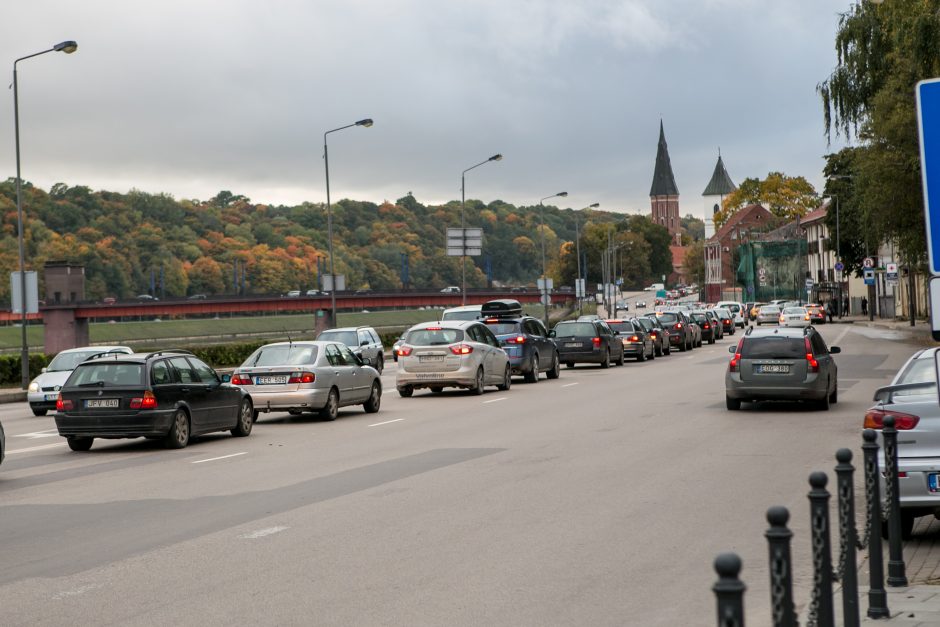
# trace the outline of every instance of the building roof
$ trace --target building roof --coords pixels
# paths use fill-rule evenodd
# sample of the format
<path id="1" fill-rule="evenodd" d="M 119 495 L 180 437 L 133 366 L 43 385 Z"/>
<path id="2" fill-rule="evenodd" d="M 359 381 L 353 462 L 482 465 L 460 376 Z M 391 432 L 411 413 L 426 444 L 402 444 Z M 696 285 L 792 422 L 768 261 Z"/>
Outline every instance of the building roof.
<path id="1" fill-rule="evenodd" d="M 684 265 L 685 255 L 689 247 L 673 245 L 669 247 L 671 253 L 673 266 L 674 270 L 678 272 Z"/>
<path id="2" fill-rule="evenodd" d="M 748 221 L 760 221 L 768 224 L 771 220 L 772 214 L 761 205 L 756 203 L 748 205 L 731 215 L 727 221 L 717 231 L 708 241 L 713 242 L 724 240 L 741 222 Z"/>
<path id="3" fill-rule="evenodd" d="M 719 155 L 712 177 L 705 189 L 702 196 L 722 196 L 727 195 L 736 190 L 736 186 L 732 181 L 726 170 L 720 155 Z"/>
<path id="4" fill-rule="evenodd" d="M 820 207 L 806 214 L 800 219 L 800 223 L 804 225 L 819 221 L 824 220 L 828 211 L 828 201 Z"/>
<path id="5" fill-rule="evenodd" d="M 656 158 L 653 179 L 650 192 L 650 197 L 657 196 L 678 195 L 679 193 L 675 180 L 669 157 L 667 144 L 665 138 L 663 124 L 661 119 L 660 128 L 660 132 Z"/>

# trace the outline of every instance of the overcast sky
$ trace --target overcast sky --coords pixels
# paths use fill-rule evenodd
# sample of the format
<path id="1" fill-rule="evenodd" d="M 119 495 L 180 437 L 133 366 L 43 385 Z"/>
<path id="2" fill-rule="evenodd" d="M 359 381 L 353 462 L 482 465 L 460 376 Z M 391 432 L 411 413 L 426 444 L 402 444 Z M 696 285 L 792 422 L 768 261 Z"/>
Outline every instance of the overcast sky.
<path id="1" fill-rule="evenodd" d="M 421 203 L 432 204 L 460 198 L 460 172 L 498 152 L 505 157 L 467 174 L 467 197 L 529 205 L 562 189 L 571 193 L 561 206 L 579 208 L 598 201 L 603 209 L 647 213 L 659 127 L 662 117 L 680 196 L 680 213 L 704 214 L 703 193 L 720 150 L 734 183 L 774 171 L 804 176 L 820 190 L 823 155 L 842 146 L 826 144 L 817 87 L 835 65 L 834 38 L 840 13 L 849 9 L 852 0 L 334 0 L 17 0 L 7 3 L 0 29 L 0 59 L 11 84 L 13 60 L 72 38 L 80 45 L 75 54 L 51 53 L 18 64 L 22 177 L 46 189 L 56 182 L 124 192 L 132 188 L 206 200 L 223 188 L 269 204 L 325 201 L 322 133 L 368 116 L 376 120 L 373 128 L 351 128 L 330 135 L 331 197 L 391 202 L 411 191 Z M 0 173 L 15 177 L 13 89 L 0 100 Z"/>

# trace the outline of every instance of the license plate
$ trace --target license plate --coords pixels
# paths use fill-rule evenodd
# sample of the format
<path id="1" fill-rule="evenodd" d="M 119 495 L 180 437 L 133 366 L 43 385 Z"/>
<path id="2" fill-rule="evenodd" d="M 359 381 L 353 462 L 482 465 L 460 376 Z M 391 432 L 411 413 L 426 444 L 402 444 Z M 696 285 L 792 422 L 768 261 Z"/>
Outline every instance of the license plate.
<path id="1" fill-rule="evenodd" d="M 420 355 L 419 358 L 419 362 L 423 363 L 430 362 L 444 362 L 444 356 L 438 355 Z"/>
<path id="2" fill-rule="evenodd" d="M 928 488 L 930 492 L 940 492 L 940 481 L 938 481 L 938 477 L 940 477 L 937 473 L 929 473 L 928 476 Z"/>
<path id="3" fill-rule="evenodd" d="M 288 376 L 258 376 L 255 380 L 256 384 L 260 385 L 269 384 L 286 384 L 288 381 Z"/>
<path id="4" fill-rule="evenodd" d="M 58 396 L 57 392 L 52 394 L 45 394 L 44 399 L 46 401 L 53 401 L 57 400 Z"/>
<path id="5" fill-rule="evenodd" d="M 87 399 L 85 402 L 85 408 L 115 408 L 119 407 L 119 399 Z"/>
<path id="6" fill-rule="evenodd" d="M 757 370 L 760 373 L 787 374 L 790 372 L 790 365 L 760 365 Z"/>
<path id="7" fill-rule="evenodd" d="M 576 348 L 581 346 L 581 344 L 579 343 L 566 343 L 565 342 L 564 347 L 569 348 Z"/>

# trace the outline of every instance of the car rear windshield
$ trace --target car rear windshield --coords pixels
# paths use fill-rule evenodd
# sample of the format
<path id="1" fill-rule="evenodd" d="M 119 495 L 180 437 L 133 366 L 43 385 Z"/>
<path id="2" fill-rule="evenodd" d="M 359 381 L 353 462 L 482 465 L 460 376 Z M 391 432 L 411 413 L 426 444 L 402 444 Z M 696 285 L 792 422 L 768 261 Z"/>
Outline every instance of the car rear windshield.
<path id="1" fill-rule="evenodd" d="M 635 330 L 632 322 L 628 321 L 623 321 L 621 322 L 608 322 L 608 324 L 612 330 L 622 333 L 633 333 Z"/>
<path id="2" fill-rule="evenodd" d="M 77 366 L 66 383 L 66 387 L 91 386 L 111 387 L 116 386 L 143 386 L 143 379 L 144 365 L 140 363 L 121 363 L 107 362 L 105 363 L 89 363 Z"/>
<path id="3" fill-rule="evenodd" d="M 743 343 L 741 354 L 744 359 L 796 359 L 805 358 L 806 352 L 806 345 L 803 337 L 770 336 L 757 338 L 746 338 Z"/>
<path id="4" fill-rule="evenodd" d="M 445 312 L 442 317 L 442 320 L 460 321 L 470 321 L 477 320 L 480 316 L 480 310 L 472 310 L 469 311 Z"/>
<path id="5" fill-rule="evenodd" d="M 486 324 L 494 334 L 499 335 L 517 334 L 521 332 L 520 323 L 516 322 L 494 321 L 486 321 Z"/>
<path id="6" fill-rule="evenodd" d="M 559 323 L 555 328 L 556 337 L 592 337 L 597 334 L 594 325 L 588 322 L 573 322 L 569 323 Z"/>
<path id="7" fill-rule="evenodd" d="M 355 331 L 325 331 L 316 338 L 322 341 L 330 341 L 339 342 L 349 346 L 358 346 L 359 344 L 357 335 Z"/>
<path id="8" fill-rule="evenodd" d="M 782 311 L 783 313 L 789 315 L 804 315 L 807 313 L 805 308 L 799 307 L 788 307 Z"/>
<path id="9" fill-rule="evenodd" d="M 777 314 L 780 312 L 780 308 L 776 306 L 768 305 L 760 308 L 760 313 L 767 314 Z"/>
<path id="10" fill-rule="evenodd" d="M 696 313 L 692 313 L 691 315 L 692 319 L 696 322 L 707 322 L 707 317 L 703 314 Z"/>
<path id="11" fill-rule="evenodd" d="M 405 342 L 415 346 L 427 346 L 446 345 L 462 341 L 464 338 L 464 332 L 459 329 L 444 328 L 440 329 L 422 329 L 414 330 L 408 333 Z"/>
<path id="12" fill-rule="evenodd" d="M 304 365 L 315 363 L 317 355 L 317 347 L 309 345 L 272 345 L 259 348 L 242 364 L 244 367 L 263 366 Z"/>
<path id="13" fill-rule="evenodd" d="M 76 366 L 84 361 L 93 355 L 99 354 L 103 351 L 97 350 L 84 351 L 65 353 L 61 353 L 54 358 L 47 368 L 47 372 L 66 371 L 74 370 Z"/>
<path id="14" fill-rule="evenodd" d="M 664 324 L 672 324 L 678 321 L 678 317 L 676 313 L 665 312 L 658 315 L 660 322 Z"/>

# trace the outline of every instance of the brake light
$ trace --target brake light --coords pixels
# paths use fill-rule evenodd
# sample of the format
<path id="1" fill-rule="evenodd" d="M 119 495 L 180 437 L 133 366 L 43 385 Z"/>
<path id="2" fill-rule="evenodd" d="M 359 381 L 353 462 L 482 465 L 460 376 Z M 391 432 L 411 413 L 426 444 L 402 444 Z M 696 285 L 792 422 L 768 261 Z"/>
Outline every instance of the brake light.
<path id="1" fill-rule="evenodd" d="M 705 322 L 703 326 L 703 329 L 710 329 L 710 327 L 709 323 Z"/>
<path id="2" fill-rule="evenodd" d="M 633 342 L 637 342 L 640 341 L 639 337 L 636 335 L 632 335 L 631 337 L 630 335 L 629 341 Z"/>
<path id="3" fill-rule="evenodd" d="M 744 340 L 743 337 L 739 342 L 735 352 L 734 356 L 729 363 L 729 372 L 739 372 L 739 363 L 741 359 L 741 352 Z"/>
<path id="4" fill-rule="evenodd" d="M 129 407 L 132 409 L 153 409 L 157 407 L 157 400 L 152 391 L 148 390 L 144 392 L 143 397 L 133 398 L 130 400 Z"/>
<path id="5" fill-rule="evenodd" d="M 677 329 L 681 329 L 683 325 L 682 324 L 681 322 L 677 322 L 675 325 L 676 330 Z"/>
<path id="6" fill-rule="evenodd" d="M 808 313 L 805 317 L 804 315 L 804 320 L 810 320 L 810 316 Z"/>
<path id="7" fill-rule="evenodd" d="M 74 407 L 73 401 L 68 399 L 64 399 L 60 393 L 56 401 L 56 407 L 57 411 L 65 411 L 72 410 Z"/>
<path id="8" fill-rule="evenodd" d="M 806 359 L 808 363 L 808 371 L 812 373 L 817 373 L 819 370 L 818 365 L 818 361 L 814 357 L 811 345 L 810 340 L 807 336 L 806 338 L 804 338 L 806 354 Z"/>
<path id="9" fill-rule="evenodd" d="M 423 330 L 430 331 L 438 331 L 442 330 L 442 327 L 437 326 L 435 327 L 428 327 Z"/>
<path id="10" fill-rule="evenodd" d="M 658 337 L 658 336 L 657 332 L 653 331 L 652 330 L 651 335 L 653 339 L 657 339 Z"/>
<path id="11" fill-rule="evenodd" d="M 593 345 L 595 348 L 599 348 L 601 344 L 601 338 L 599 337 L 593 337 L 592 340 Z"/>
<path id="12" fill-rule="evenodd" d="M 411 346 L 406 345 L 402 345 L 397 349 L 397 353 L 399 357 L 410 356 L 413 350 Z"/>
<path id="13" fill-rule="evenodd" d="M 485 323 L 489 324 L 490 323 L 498 323 L 500 319 L 491 317 L 492 318 L 489 318 L 485 319 Z"/>
<path id="14" fill-rule="evenodd" d="M 917 426 L 920 420 L 919 416 L 903 413 L 893 412 L 889 412 L 879 409 L 871 409 L 866 412 L 864 420 L 864 428 L 877 429 L 882 429 L 884 418 L 889 415 L 895 417 L 895 428 L 898 430 L 910 430 Z"/>
<path id="15" fill-rule="evenodd" d="M 450 346 L 451 352 L 456 355 L 465 355 L 469 354 L 473 352 L 472 346 L 465 344 L 458 344 Z"/>
<path id="16" fill-rule="evenodd" d="M 524 344 L 525 342 L 525 337 L 521 335 L 518 336 L 510 339 L 509 342 L 511 343 L 520 344 Z"/>
<path id="17" fill-rule="evenodd" d="M 251 385 L 252 383 L 250 376 L 240 373 L 234 373 L 230 382 L 234 385 Z"/>
<path id="18" fill-rule="evenodd" d="M 288 383 L 292 383 L 296 384 L 303 383 L 311 383 L 315 382 L 316 378 L 315 374 L 311 372 L 301 371 L 291 373 Z"/>

